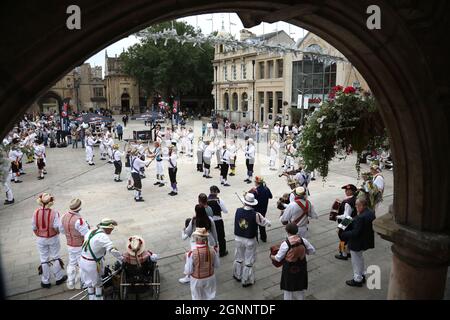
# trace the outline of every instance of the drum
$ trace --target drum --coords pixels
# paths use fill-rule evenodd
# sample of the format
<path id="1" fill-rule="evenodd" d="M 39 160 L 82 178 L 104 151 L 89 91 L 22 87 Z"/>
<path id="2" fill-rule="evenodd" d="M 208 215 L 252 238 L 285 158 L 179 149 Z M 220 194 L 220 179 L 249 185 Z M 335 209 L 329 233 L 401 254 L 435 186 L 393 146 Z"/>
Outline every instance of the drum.
<path id="1" fill-rule="evenodd" d="M 329 216 L 329 220 L 332 221 L 337 221 L 337 217 L 340 205 L 341 205 L 341 201 L 337 200 L 333 203 Z"/>

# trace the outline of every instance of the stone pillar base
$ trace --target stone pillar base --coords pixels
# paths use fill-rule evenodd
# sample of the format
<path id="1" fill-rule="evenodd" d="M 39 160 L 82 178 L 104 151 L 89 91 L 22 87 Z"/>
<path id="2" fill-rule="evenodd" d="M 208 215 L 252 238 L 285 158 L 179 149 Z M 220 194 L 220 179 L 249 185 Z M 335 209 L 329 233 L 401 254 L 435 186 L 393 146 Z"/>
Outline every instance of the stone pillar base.
<path id="1" fill-rule="evenodd" d="M 420 300 L 441 299 L 444 297 L 447 275 L 447 271 L 450 259 L 450 236 L 445 234 L 438 234 L 423 232 L 395 223 L 392 214 L 388 214 L 376 220 L 373 225 L 375 231 L 384 239 L 394 243 L 392 247 L 393 259 L 390 277 L 388 295 L 388 299 L 392 300 L 396 299 L 403 300 Z"/>

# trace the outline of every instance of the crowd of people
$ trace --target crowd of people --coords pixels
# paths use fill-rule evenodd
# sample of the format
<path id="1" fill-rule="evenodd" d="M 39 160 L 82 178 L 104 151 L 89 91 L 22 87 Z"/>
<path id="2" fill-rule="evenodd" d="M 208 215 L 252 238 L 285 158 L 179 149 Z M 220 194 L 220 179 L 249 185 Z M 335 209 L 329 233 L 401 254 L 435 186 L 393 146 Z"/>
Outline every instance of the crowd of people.
<path id="1" fill-rule="evenodd" d="M 124 124 L 116 123 L 109 127 L 103 124 L 99 129 L 83 123 L 70 129 L 71 146 L 76 149 L 79 138 L 85 148 L 87 164 L 93 166 L 95 154 L 94 145 L 99 145 L 100 160 L 105 160 L 114 165 L 114 182 L 122 182 L 121 177 L 124 159 L 127 176 L 126 181 L 127 189 L 134 192 L 134 200 L 142 203 L 142 179 L 146 178 L 145 171 L 155 161 L 156 176 L 155 187 L 166 186 L 165 171 L 166 165 L 171 189 L 170 196 L 178 196 L 177 177 L 177 158 L 181 155 L 193 158 L 195 149 L 197 156 L 197 171 L 203 174 L 204 179 L 213 179 L 212 170 L 213 162 L 220 171 L 218 182 L 227 190 L 231 186 L 229 177 L 237 176 L 237 155 L 244 153 L 246 172 L 246 183 L 255 185 L 241 197 L 236 193 L 243 206 L 236 209 L 234 223 L 234 262 L 229 274 L 245 288 L 255 284 L 255 268 L 258 239 L 267 243 L 266 228 L 273 224 L 265 217 L 273 195 L 262 176 L 254 177 L 257 141 L 249 134 L 239 140 L 236 130 L 242 129 L 225 120 L 222 131 L 215 121 L 208 122 L 203 135 L 198 137 L 196 149 L 193 129 L 183 126 L 161 128 L 157 123 L 152 129 L 152 144 L 141 141 L 127 141 L 122 151 L 114 139 L 122 140 L 123 130 L 128 119 L 122 119 Z M 91 300 L 102 299 L 103 256 L 108 252 L 121 263 L 125 260 L 156 262 L 157 256 L 144 250 L 142 237 L 132 235 L 126 254 L 116 250 L 108 236 L 117 224 L 113 219 L 103 219 L 95 228 L 91 228 L 85 219 L 81 217 L 81 199 L 74 199 L 69 205 L 69 211 L 61 216 L 52 207 L 55 199 L 49 194 L 43 194 L 38 197 L 39 208 L 33 213 L 32 228 L 35 234 L 40 255 L 41 284 L 44 289 L 50 287 L 50 274 L 54 276 L 57 285 L 67 282 L 68 289 L 86 287 Z M 296 143 L 299 132 L 298 126 L 286 127 L 275 124 L 268 139 L 269 159 L 266 165 L 269 170 L 280 170 L 287 179 L 290 190 L 278 200 L 277 207 L 280 211 L 279 223 L 285 225 L 286 239 L 279 246 L 271 248 L 270 258 L 276 266 L 282 266 L 280 285 L 286 299 L 303 299 L 308 285 L 306 255 L 314 254 L 315 249 L 308 239 L 311 219 L 319 219 L 310 198 L 310 184 L 315 175 L 301 161 Z M 187 254 L 181 283 L 190 283 L 192 299 L 214 299 L 216 294 L 215 270 L 219 267 L 221 258 L 228 255 L 225 231 L 222 215 L 230 212 L 219 195 L 221 191 L 217 185 L 211 185 L 208 195 L 204 193 L 198 195 L 198 202 L 194 209 L 195 215 L 185 221 L 181 239 L 191 238 L 191 249 Z M 371 224 L 375 217 L 376 206 L 381 200 L 385 186 L 380 167 L 372 165 L 370 175 L 365 175 L 363 187 L 358 188 L 353 184 L 344 185 L 345 199 L 337 200 L 335 220 L 338 224 L 338 253 L 335 258 L 345 261 L 351 258 L 354 277 L 346 283 L 350 286 L 361 287 L 365 281 L 363 252 L 374 247 L 374 238 Z M 25 155 L 28 162 L 36 161 L 39 180 L 45 178 L 47 160 L 46 147 L 53 137 L 44 132 L 58 129 L 58 122 L 50 117 L 30 120 L 26 116 L 2 143 L 9 148 L 10 173 L 5 185 L 7 198 L 5 204 L 15 203 L 9 182 L 20 183 L 19 177 L 24 174 L 22 160 Z M 59 233 L 66 235 L 69 255 L 67 275 L 63 271 L 60 255 Z M 245 132 L 254 131 L 258 137 L 259 124 L 246 126 Z M 261 130 L 268 130 L 265 124 Z"/>

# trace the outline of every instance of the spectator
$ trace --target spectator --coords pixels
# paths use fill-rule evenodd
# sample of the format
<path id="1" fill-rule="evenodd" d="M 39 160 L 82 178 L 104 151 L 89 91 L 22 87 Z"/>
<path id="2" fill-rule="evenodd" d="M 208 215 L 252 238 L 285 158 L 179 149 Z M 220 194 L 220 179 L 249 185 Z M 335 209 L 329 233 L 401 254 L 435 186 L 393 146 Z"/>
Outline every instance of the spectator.
<path id="1" fill-rule="evenodd" d="M 121 124 L 119 122 L 116 127 L 116 131 L 118 138 L 119 141 L 122 141 L 123 135 L 123 128 Z"/>

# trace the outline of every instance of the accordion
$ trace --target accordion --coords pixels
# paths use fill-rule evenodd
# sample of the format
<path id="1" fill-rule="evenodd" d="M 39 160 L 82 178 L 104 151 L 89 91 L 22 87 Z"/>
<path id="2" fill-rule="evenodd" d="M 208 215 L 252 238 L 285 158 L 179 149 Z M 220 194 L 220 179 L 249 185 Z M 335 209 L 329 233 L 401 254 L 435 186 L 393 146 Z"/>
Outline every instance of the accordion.
<path id="1" fill-rule="evenodd" d="M 278 253 L 280 246 L 281 245 L 275 245 L 270 248 L 270 254 L 272 255 L 276 255 Z M 279 262 L 271 259 L 273 265 L 277 268 L 282 267 L 284 262 L 284 258 L 283 260 Z"/>
<path id="2" fill-rule="evenodd" d="M 337 217 L 340 205 L 341 205 L 341 201 L 337 200 L 333 203 L 329 216 L 329 220 L 332 221 L 337 221 Z"/>

